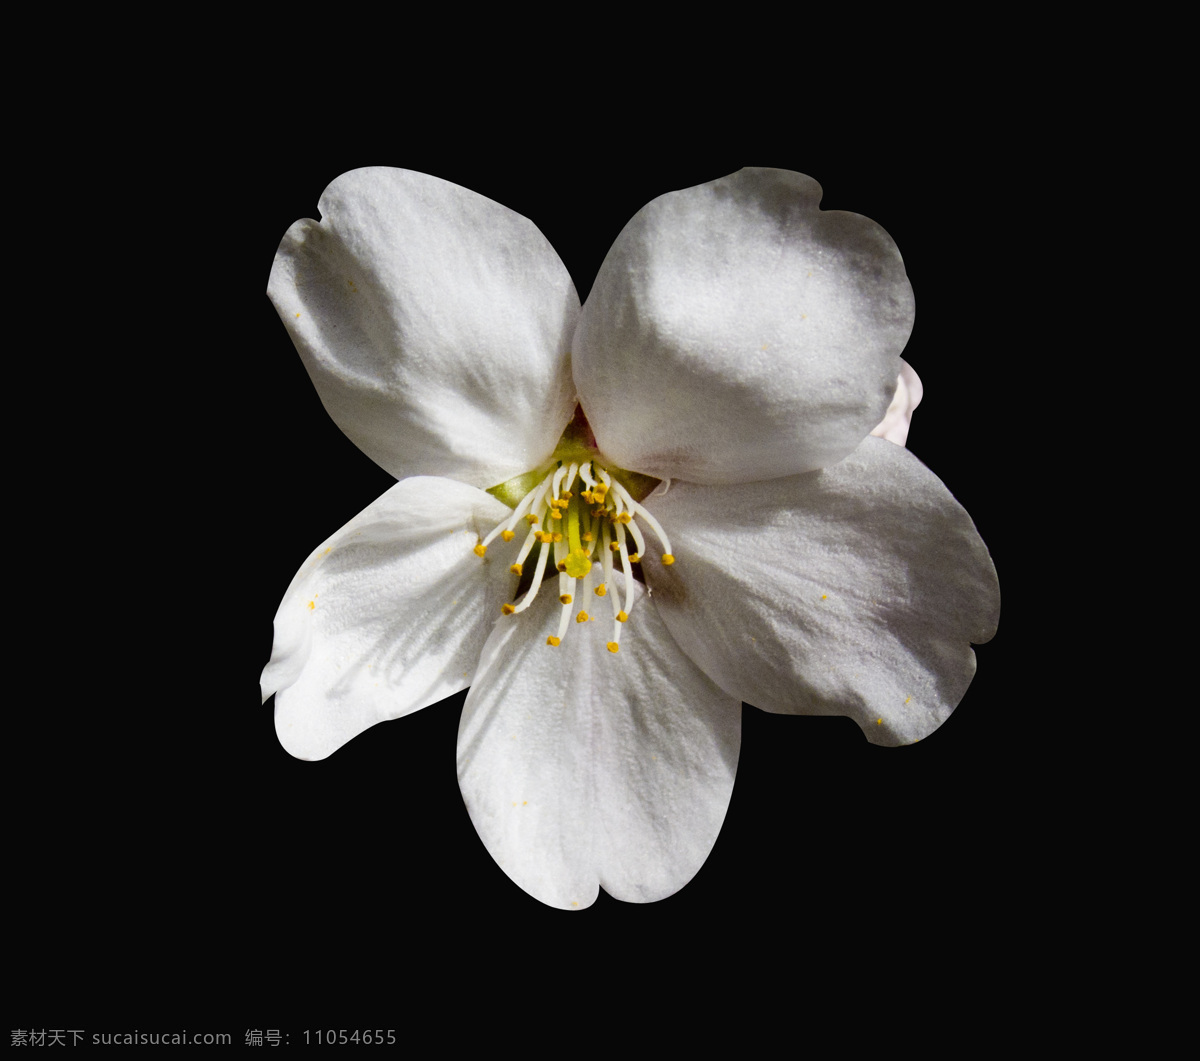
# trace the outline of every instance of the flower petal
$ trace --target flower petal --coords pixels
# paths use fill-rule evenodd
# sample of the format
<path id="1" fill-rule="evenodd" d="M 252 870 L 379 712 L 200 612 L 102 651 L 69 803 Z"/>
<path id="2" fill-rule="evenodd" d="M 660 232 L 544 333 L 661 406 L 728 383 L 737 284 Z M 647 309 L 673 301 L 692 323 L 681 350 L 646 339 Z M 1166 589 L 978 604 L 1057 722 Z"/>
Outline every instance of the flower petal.
<path id="1" fill-rule="evenodd" d="M 459 785 L 477 831 L 495 860 L 519 886 L 546 904 L 566 909 L 586 907 L 595 900 L 600 885 L 618 900 L 648 903 L 675 893 L 693 877 L 708 856 L 722 825 L 732 790 L 740 745 L 740 702 L 722 693 L 675 645 L 641 588 L 618 654 L 604 648 L 613 621 L 606 605 L 596 622 L 573 625 L 556 649 L 544 643 L 557 626 L 557 601 L 535 602 L 528 613 L 497 624 L 466 702 L 459 730 Z"/>
<path id="2" fill-rule="evenodd" d="M 508 590 L 509 575 L 503 566 L 473 554 L 480 535 L 511 511 L 484 492 L 451 480 L 415 478 L 401 481 L 318 548 L 295 576 L 276 615 L 273 655 L 262 676 L 263 700 L 276 693 L 276 727 L 281 744 L 297 758 L 322 759 L 371 725 L 418 710 L 466 687 Z"/>
<path id="3" fill-rule="evenodd" d="M 895 393 L 882 421 L 871 431 L 871 435 L 884 438 L 903 447 L 906 443 L 913 413 L 921 401 L 923 394 L 923 386 L 916 372 L 904 359 L 900 359 L 900 372 Z"/>
<path id="4" fill-rule="evenodd" d="M 301 355 L 328 412 L 359 448 L 397 478 L 440 474 L 486 488 L 546 460 L 572 415 L 575 398 L 567 348 L 580 305 L 567 270 L 540 231 L 527 219 L 474 192 L 422 173 L 384 168 L 353 170 L 334 181 L 319 200 L 323 221 L 301 220 L 290 228 L 278 249 L 267 290 Z"/>
<path id="5" fill-rule="evenodd" d="M 650 203 L 626 226 L 604 262 L 581 315 L 573 346 L 573 369 L 582 404 L 602 451 L 620 465 L 655 476 L 707 483 L 730 483 L 791 475 L 827 466 L 847 456 L 881 419 L 895 391 L 900 355 L 912 329 L 915 302 L 898 249 L 884 230 L 864 216 L 840 211 L 819 212 L 820 185 L 805 175 L 781 170 L 747 169 L 711 183 L 663 196 Z"/>
<path id="6" fill-rule="evenodd" d="M 651 557 L 643 566 L 661 615 L 683 649 L 726 691 L 768 711 L 804 714 L 845 714 L 855 719 L 873 744 L 906 744 L 935 730 L 961 701 L 976 669 L 970 642 L 983 643 L 993 637 L 999 613 L 999 589 L 992 561 L 970 518 L 938 479 L 908 451 L 882 439 L 867 438 L 850 458 L 816 474 L 718 489 L 677 483 L 647 503 L 668 531 L 677 562 L 665 568 Z"/>

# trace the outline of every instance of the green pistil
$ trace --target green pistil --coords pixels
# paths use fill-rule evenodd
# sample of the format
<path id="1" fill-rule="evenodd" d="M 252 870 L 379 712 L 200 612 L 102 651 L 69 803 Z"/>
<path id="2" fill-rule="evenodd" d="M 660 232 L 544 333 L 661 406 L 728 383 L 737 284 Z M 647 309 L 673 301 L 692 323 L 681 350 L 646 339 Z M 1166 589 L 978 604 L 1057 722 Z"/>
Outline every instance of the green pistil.
<path id="1" fill-rule="evenodd" d="M 578 492 L 574 492 L 568 504 L 567 521 L 568 542 L 571 552 L 582 551 L 582 546 L 580 535 L 580 504 L 581 498 Z"/>
<path id="2" fill-rule="evenodd" d="M 567 536 L 570 552 L 565 561 L 565 573 L 572 578 L 583 578 L 591 570 L 592 559 L 583 547 L 580 537 L 580 512 L 581 498 L 579 493 L 574 492 L 568 503 L 567 518 Z"/>

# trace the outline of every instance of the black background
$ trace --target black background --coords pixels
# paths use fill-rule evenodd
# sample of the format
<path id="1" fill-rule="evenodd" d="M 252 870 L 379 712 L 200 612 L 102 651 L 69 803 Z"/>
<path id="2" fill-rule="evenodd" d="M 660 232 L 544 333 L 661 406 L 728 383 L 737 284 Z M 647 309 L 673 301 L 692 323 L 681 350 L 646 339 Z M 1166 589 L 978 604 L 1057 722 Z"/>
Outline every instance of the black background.
<path id="1" fill-rule="evenodd" d="M 794 964 L 820 939 L 877 940 L 877 962 L 903 965 L 889 944 L 938 929 L 939 939 L 978 939 L 999 929 L 968 914 L 973 893 L 1028 886 L 1023 788 L 1033 767 L 1011 752 L 1029 738 L 1031 703 L 1015 677 L 1022 596 L 1014 591 L 1022 372 L 1030 353 L 1012 348 L 1023 315 L 1017 273 L 1024 250 L 1012 214 L 1020 180 L 995 146 L 1011 130 L 1001 111 L 980 112 L 968 127 L 933 101 L 899 98 L 840 109 L 803 98 L 708 83 L 636 100 L 597 97 L 564 106 L 548 85 L 477 95 L 469 108 L 287 83 L 240 109 L 225 108 L 179 164 L 160 174 L 145 231 L 146 270 L 175 270 L 189 279 L 163 300 L 163 336 L 150 345 L 162 396 L 137 423 L 131 495 L 144 506 L 126 528 L 129 623 L 99 624 L 91 686 L 116 692 L 79 706 L 81 719 L 44 719 L 37 771 L 13 842 L 25 852 L 19 903 L 31 969 L 19 1024 L 104 1019 L 119 1028 L 176 1018 L 197 1029 L 208 1014 L 253 1026 L 395 1026 L 396 997 L 413 981 L 458 994 L 530 991 L 527 963 L 540 966 L 539 991 L 618 955 L 625 976 L 639 981 L 655 963 L 711 968 L 713 979 L 758 977 L 762 953 L 779 950 Z M 270 705 L 259 705 L 258 676 L 270 653 L 274 610 L 297 567 L 313 548 L 391 484 L 329 421 L 264 291 L 275 247 L 293 220 L 314 215 L 322 189 L 342 172 L 369 164 L 422 170 L 482 193 L 534 220 L 568 265 L 582 299 L 621 226 L 652 197 L 754 165 L 802 170 L 822 182 L 825 208 L 855 210 L 881 223 L 899 245 L 917 296 L 916 328 L 905 354 L 926 387 L 908 445 L 957 495 L 992 550 L 1006 603 L 996 640 L 978 649 L 978 676 L 957 712 L 933 737 L 905 749 L 873 748 L 849 720 L 782 718 L 746 708 L 739 774 L 724 828 L 705 867 L 676 897 L 641 907 L 601 897 L 592 909 L 572 914 L 546 908 L 512 884 L 479 843 L 457 790 L 454 748 L 462 696 L 369 731 L 320 764 L 295 761 L 276 742 Z M 133 959 L 137 971 L 113 974 L 115 958 Z"/>

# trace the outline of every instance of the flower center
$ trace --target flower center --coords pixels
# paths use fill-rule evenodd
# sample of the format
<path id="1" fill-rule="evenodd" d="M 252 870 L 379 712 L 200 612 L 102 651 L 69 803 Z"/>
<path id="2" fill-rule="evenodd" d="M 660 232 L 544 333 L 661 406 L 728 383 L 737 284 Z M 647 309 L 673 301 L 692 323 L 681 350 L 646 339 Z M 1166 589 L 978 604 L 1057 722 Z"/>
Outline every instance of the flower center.
<path id="1" fill-rule="evenodd" d="M 613 634 L 607 646 L 611 653 L 618 652 L 622 625 L 628 620 L 633 598 L 632 564 L 639 562 L 645 551 L 645 539 L 637 521 L 642 521 L 658 536 L 663 548 L 662 563 L 674 564 L 669 542 L 660 524 L 615 476 L 593 460 L 562 459 L 516 502 L 513 514 L 477 544 L 474 551 L 481 559 L 497 536 L 511 543 L 522 529 L 526 533 L 510 571 L 519 578 L 518 593 L 524 583 L 526 562 L 536 546 L 538 550 L 531 580 L 519 599 L 501 606 L 503 615 L 514 615 L 527 609 L 540 591 L 551 556 L 558 574 L 558 594 L 562 609 L 557 634 L 547 638 L 548 645 L 557 647 L 565 636 L 573 613 L 577 624 L 591 620 L 585 606 L 592 596 L 609 599 L 613 616 Z M 609 587 L 616 558 L 625 576 L 624 607 Z M 601 582 L 593 588 L 597 562 L 601 568 Z M 575 612 L 578 591 L 579 611 Z"/>

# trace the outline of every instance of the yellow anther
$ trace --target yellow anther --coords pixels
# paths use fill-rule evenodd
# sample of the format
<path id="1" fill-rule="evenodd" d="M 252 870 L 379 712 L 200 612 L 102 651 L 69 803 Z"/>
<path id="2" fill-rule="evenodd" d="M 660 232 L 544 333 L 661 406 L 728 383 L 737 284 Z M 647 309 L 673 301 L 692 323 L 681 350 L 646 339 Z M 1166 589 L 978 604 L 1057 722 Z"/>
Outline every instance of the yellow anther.
<path id="1" fill-rule="evenodd" d="M 572 603 L 572 595 L 564 593 L 560 595 L 559 599 L 561 604 L 566 605 Z"/>
<path id="2" fill-rule="evenodd" d="M 616 621 L 621 622 L 626 622 L 628 619 L 628 615 L 623 609 L 617 613 L 615 617 Z"/>
<path id="3" fill-rule="evenodd" d="M 588 542 L 594 542 L 594 536 L 589 530 L 581 535 L 581 541 Z"/>
<path id="4" fill-rule="evenodd" d="M 630 553 L 628 558 L 631 563 L 635 563 L 640 562 L 640 554 L 636 553 Z"/>
<path id="5" fill-rule="evenodd" d="M 619 644 L 614 641 L 606 643 L 608 650 L 612 653 L 617 653 L 619 650 Z"/>
<path id="6" fill-rule="evenodd" d="M 619 543 L 615 542 L 611 542 L 609 546 L 610 550 L 614 553 L 619 553 L 620 547 Z"/>
<path id="7" fill-rule="evenodd" d="M 594 591 L 597 596 L 602 597 L 606 596 L 607 590 L 606 584 L 603 583 L 596 587 Z"/>
<path id="8" fill-rule="evenodd" d="M 576 622 L 579 623 L 587 622 L 590 618 L 586 612 L 587 611 L 581 611 L 576 618 Z"/>
<path id="9" fill-rule="evenodd" d="M 478 557 L 485 557 L 487 547 L 480 543 L 476 544 L 473 551 Z"/>
<path id="10" fill-rule="evenodd" d="M 594 502 L 594 496 L 591 490 L 585 490 L 581 493 L 581 497 L 590 504 Z"/>
<path id="11" fill-rule="evenodd" d="M 525 516 L 524 518 L 528 524 L 532 526 L 537 525 L 538 521 L 538 517 L 531 513 Z"/>
<path id="12" fill-rule="evenodd" d="M 562 541 L 563 537 L 562 533 L 557 531 L 550 535 L 551 540 L 556 543 Z"/>
<path id="13" fill-rule="evenodd" d="M 511 573 L 519 576 L 523 574 L 523 565 L 519 563 L 515 563 L 510 566 L 510 571 Z"/>
<path id="14" fill-rule="evenodd" d="M 571 552 L 560 569 L 565 571 L 571 578 L 584 578 L 592 568 L 592 559 L 582 548 Z"/>
<path id="15" fill-rule="evenodd" d="M 511 530 L 505 529 L 502 533 L 501 538 L 506 542 L 512 541 L 515 536 L 515 532 Z"/>
<path id="16" fill-rule="evenodd" d="M 662 554 L 661 560 L 664 566 L 671 566 L 675 561 L 675 557 L 669 553 Z"/>
<path id="17" fill-rule="evenodd" d="M 566 507 L 567 502 L 573 497 L 573 493 L 569 490 L 564 490 L 561 496 L 563 500 L 563 507 Z"/>
<path id="18" fill-rule="evenodd" d="M 514 614 L 515 610 L 514 606 L 508 603 L 504 603 L 501 608 L 502 614 L 505 615 L 509 615 Z"/>
<path id="19" fill-rule="evenodd" d="M 557 569 L 560 573 L 566 571 L 566 561 L 561 561 L 556 564 Z"/>
<path id="20" fill-rule="evenodd" d="M 561 638 L 552 635 L 547 638 L 547 645 L 554 647 L 558 647 L 561 643 Z"/>
<path id="21" fill-rule="evenodd" d="M 549 513 L 550 518 L 553 520 L 562 520 L 562 512 L 557 508 L 553 508 Z"/>
<path id="22" fill-rule="evenodd" d="M 615 517 L 615 521 L 624 524 L 628 524 L 632 522 L 632 516 L 627 512 L 623 512 Z"/>

